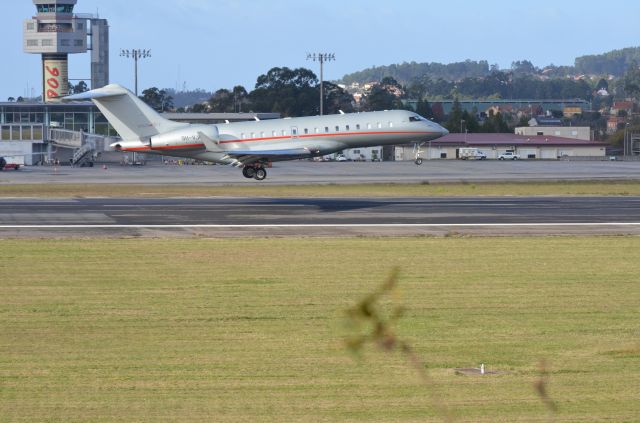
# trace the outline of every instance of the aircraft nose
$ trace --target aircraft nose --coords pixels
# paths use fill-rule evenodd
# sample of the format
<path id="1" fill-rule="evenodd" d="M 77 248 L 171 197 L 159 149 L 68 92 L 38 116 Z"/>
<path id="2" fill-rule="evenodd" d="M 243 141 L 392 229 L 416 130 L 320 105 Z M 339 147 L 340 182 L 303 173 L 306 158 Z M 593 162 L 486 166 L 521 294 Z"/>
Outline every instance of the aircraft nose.
<path id="1" fill-rule="evenodd" d="M 434 124 L 435 128 L 440 134 L 442 136 L 448 135 L 449 133 L 449 131 L 445 128 L 442 126 L 438 124 Z"/>

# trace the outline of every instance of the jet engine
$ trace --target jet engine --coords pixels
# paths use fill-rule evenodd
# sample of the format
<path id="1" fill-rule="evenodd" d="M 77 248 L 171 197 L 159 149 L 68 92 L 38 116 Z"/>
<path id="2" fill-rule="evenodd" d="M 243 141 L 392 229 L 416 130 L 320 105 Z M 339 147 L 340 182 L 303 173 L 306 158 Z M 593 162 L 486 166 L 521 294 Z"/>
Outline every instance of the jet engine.
<path id="1" fill-rule="evenodd" d="M 217 127 L 213 125 L 190 125 L 190 126 L 180 129 L 156 135 L 151 137 L 148 144 L 151 150 L 168 148 L 172 149 L 205 148 L 209 149 L 208 144 L 217 144 L 219 141 L 219 133 Z"/>

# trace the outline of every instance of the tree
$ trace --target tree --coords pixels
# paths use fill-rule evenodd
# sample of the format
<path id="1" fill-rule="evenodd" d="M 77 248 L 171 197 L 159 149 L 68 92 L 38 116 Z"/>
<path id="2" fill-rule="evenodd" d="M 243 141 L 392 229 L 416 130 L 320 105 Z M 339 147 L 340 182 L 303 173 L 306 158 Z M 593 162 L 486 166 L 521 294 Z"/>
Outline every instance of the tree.
<path id="1" fill-rule="evenodd" d="M 220 113 L 229 113 L 234 112 L 234 99 L 233 95 L 230 90 L 224 89 L 218 89 L 208 101 L 209 107 L 213 112 Z"/>
<path id="2" fill-rule="evenodd" d="M 603 90 L 603 89 L 608 91 L 609 87 L 608 81 L 603 78 L 601 78 L 598 82 L 595 88 L 597 92 L 598 91 Z"/>
<path id="3" fill-rule="evenodd" d="M 255 88 L 249 95 L 249 99 L 255 109 L 266 112 L 277 112 L 286 117 L 308 116 L 319 114 L 319 86 L 317 77 L 311 70 L 303 68 L 293 69 L 285 68 L 273 68 L 265 74 L 258 77 Z"/>
<path id="4" fill-rule="evenodd" d="M 623 88 L 626 95 L 632 97 L 636 99 L 640 99 L 640 69 L 635 61 L 634 61 L 629 68 L 622 79 Z"/>
<path id="5" fill-rule="evenodd" d="M 234 103 L 234 112 L 240 113 L 243 109 L 247 107 L 250 103 L 247 90 L 243 86 L 239 85 L 233 88 L 232 92 Z"/>
<path id="6" fill-rule="evenodd" d="M 416 113 L 426 118 L 431 120 L 435 119 L 435 116 L 431 106 L 428 100 L 424 99 L 421 99 L 417 102 L 416 107 Z"/>
<path id="7" fill-rule="evenodd" d="M 502 114 L 499 112 L 494 114 L 493 110 L 491 110 L 488 117 L 480 128 L 480 132 L 487 133 L 510 133 L 511 131 L 508 125 L 503 118 Z"/>
<path id="8" fill-rule="evenodd" d="M 156 111 L 161 112 L 167 111 L 173 108 L 173 98 L 168 94 L 166 90 L 160 90 L 156 87 L 145 89 L 142 93 L 141 99 Z"/>
<path id="9" fill-rule="evenodd" d="M 189 111 L 193 113 L 205 113 L 209 111 L 209 107 L 208 103 L 196 103 L 189 108 Z"/>
<path id="10" fill-rule="evenodd" d="M 463 126 L 463 130 L 469 133 L 476 133 L 480 131 L 480 126 L 475 114 L 469 113 L 468 111 L 464 110 L 462 114 L 462 120 L 464 121 Z"/>
<path id="11" fill-rule="evenodd" d="M 85 81 L 80 81 L 77 85 L 69 84 L 69 88 L 70 94 L 79 94 L 84 92 L 89 91 L 88 85 L 87 85 Z"/>
<path id="12" fill-rule="evenodd" d="M 8 102 L 15 102 L 15 98 L 13 97 L 9 97 L 8 100 Z"/>
<path id="13" fill-rule="evenodd" d="M 354 112 L 354 101 L 353 96 L 337 85 L 330 82 L 324 82 L 324 93 L 325 97 L 324 108 L 326 114 L 336 114 L 340 111 L 347 113 Z"/>
<path id="14" fill-rule="evenodd" d="M 530 61 L 526 60 L 516 61 L 512 62 L 511 68 L 514 74 L 519 75 L 535 75 L 538 71 L 534 65 Z"/>
<path id="15" fill-rule="evenodd" d="M 402 104 L 398 98 L 392 94 L 382 85 L 377 85 L 372 88 L 370 93 L 365 100 L 365 111 L 377 111 L 397 109 L 402 108 Z"/>
<path id="16" fill-rule="evenodd" d="M 452 133 L 458 133 L 463 132 L 461 128 L 463 119 L 463 114 L 460 103 L 457 97 L 454 100 L 451 112 L 449 114 L 447 121 L 444 126 Z"/>

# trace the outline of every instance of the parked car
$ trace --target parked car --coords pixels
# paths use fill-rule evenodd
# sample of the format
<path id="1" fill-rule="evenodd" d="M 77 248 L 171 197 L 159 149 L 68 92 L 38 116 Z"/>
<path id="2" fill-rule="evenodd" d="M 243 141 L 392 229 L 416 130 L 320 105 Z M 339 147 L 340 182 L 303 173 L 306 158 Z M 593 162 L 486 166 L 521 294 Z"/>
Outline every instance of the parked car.
<path id="1" fill-rule="evenodd" d="M 487 154 L 482 151 L 478 151 L 475 155 L 475 157 L 473 157 L 477 160 L 486 160 L 487 158 Z"/>
<path id="2" fill-rule="evenodd" d="M 498 157 L 499 160 L 519 160 L 520 158 L 520 156 L 514 152 L 510 151 L 507 151 L 507 152 L 500 154 Z"/>

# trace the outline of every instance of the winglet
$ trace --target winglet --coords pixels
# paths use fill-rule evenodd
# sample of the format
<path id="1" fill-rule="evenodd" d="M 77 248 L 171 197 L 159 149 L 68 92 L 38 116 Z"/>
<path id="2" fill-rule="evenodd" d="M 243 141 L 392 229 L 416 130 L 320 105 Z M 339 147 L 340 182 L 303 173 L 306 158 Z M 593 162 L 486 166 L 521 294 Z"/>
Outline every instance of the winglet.
<path id="1" fill-rule="evenodd" d="M 213 139 L 204 134 L 203 132 L 199 131 L 198 134 L 202 140 L 204 144 L 207 151 L 212 152 L 219 152 L 223 151 L 216 140 Z"/>

